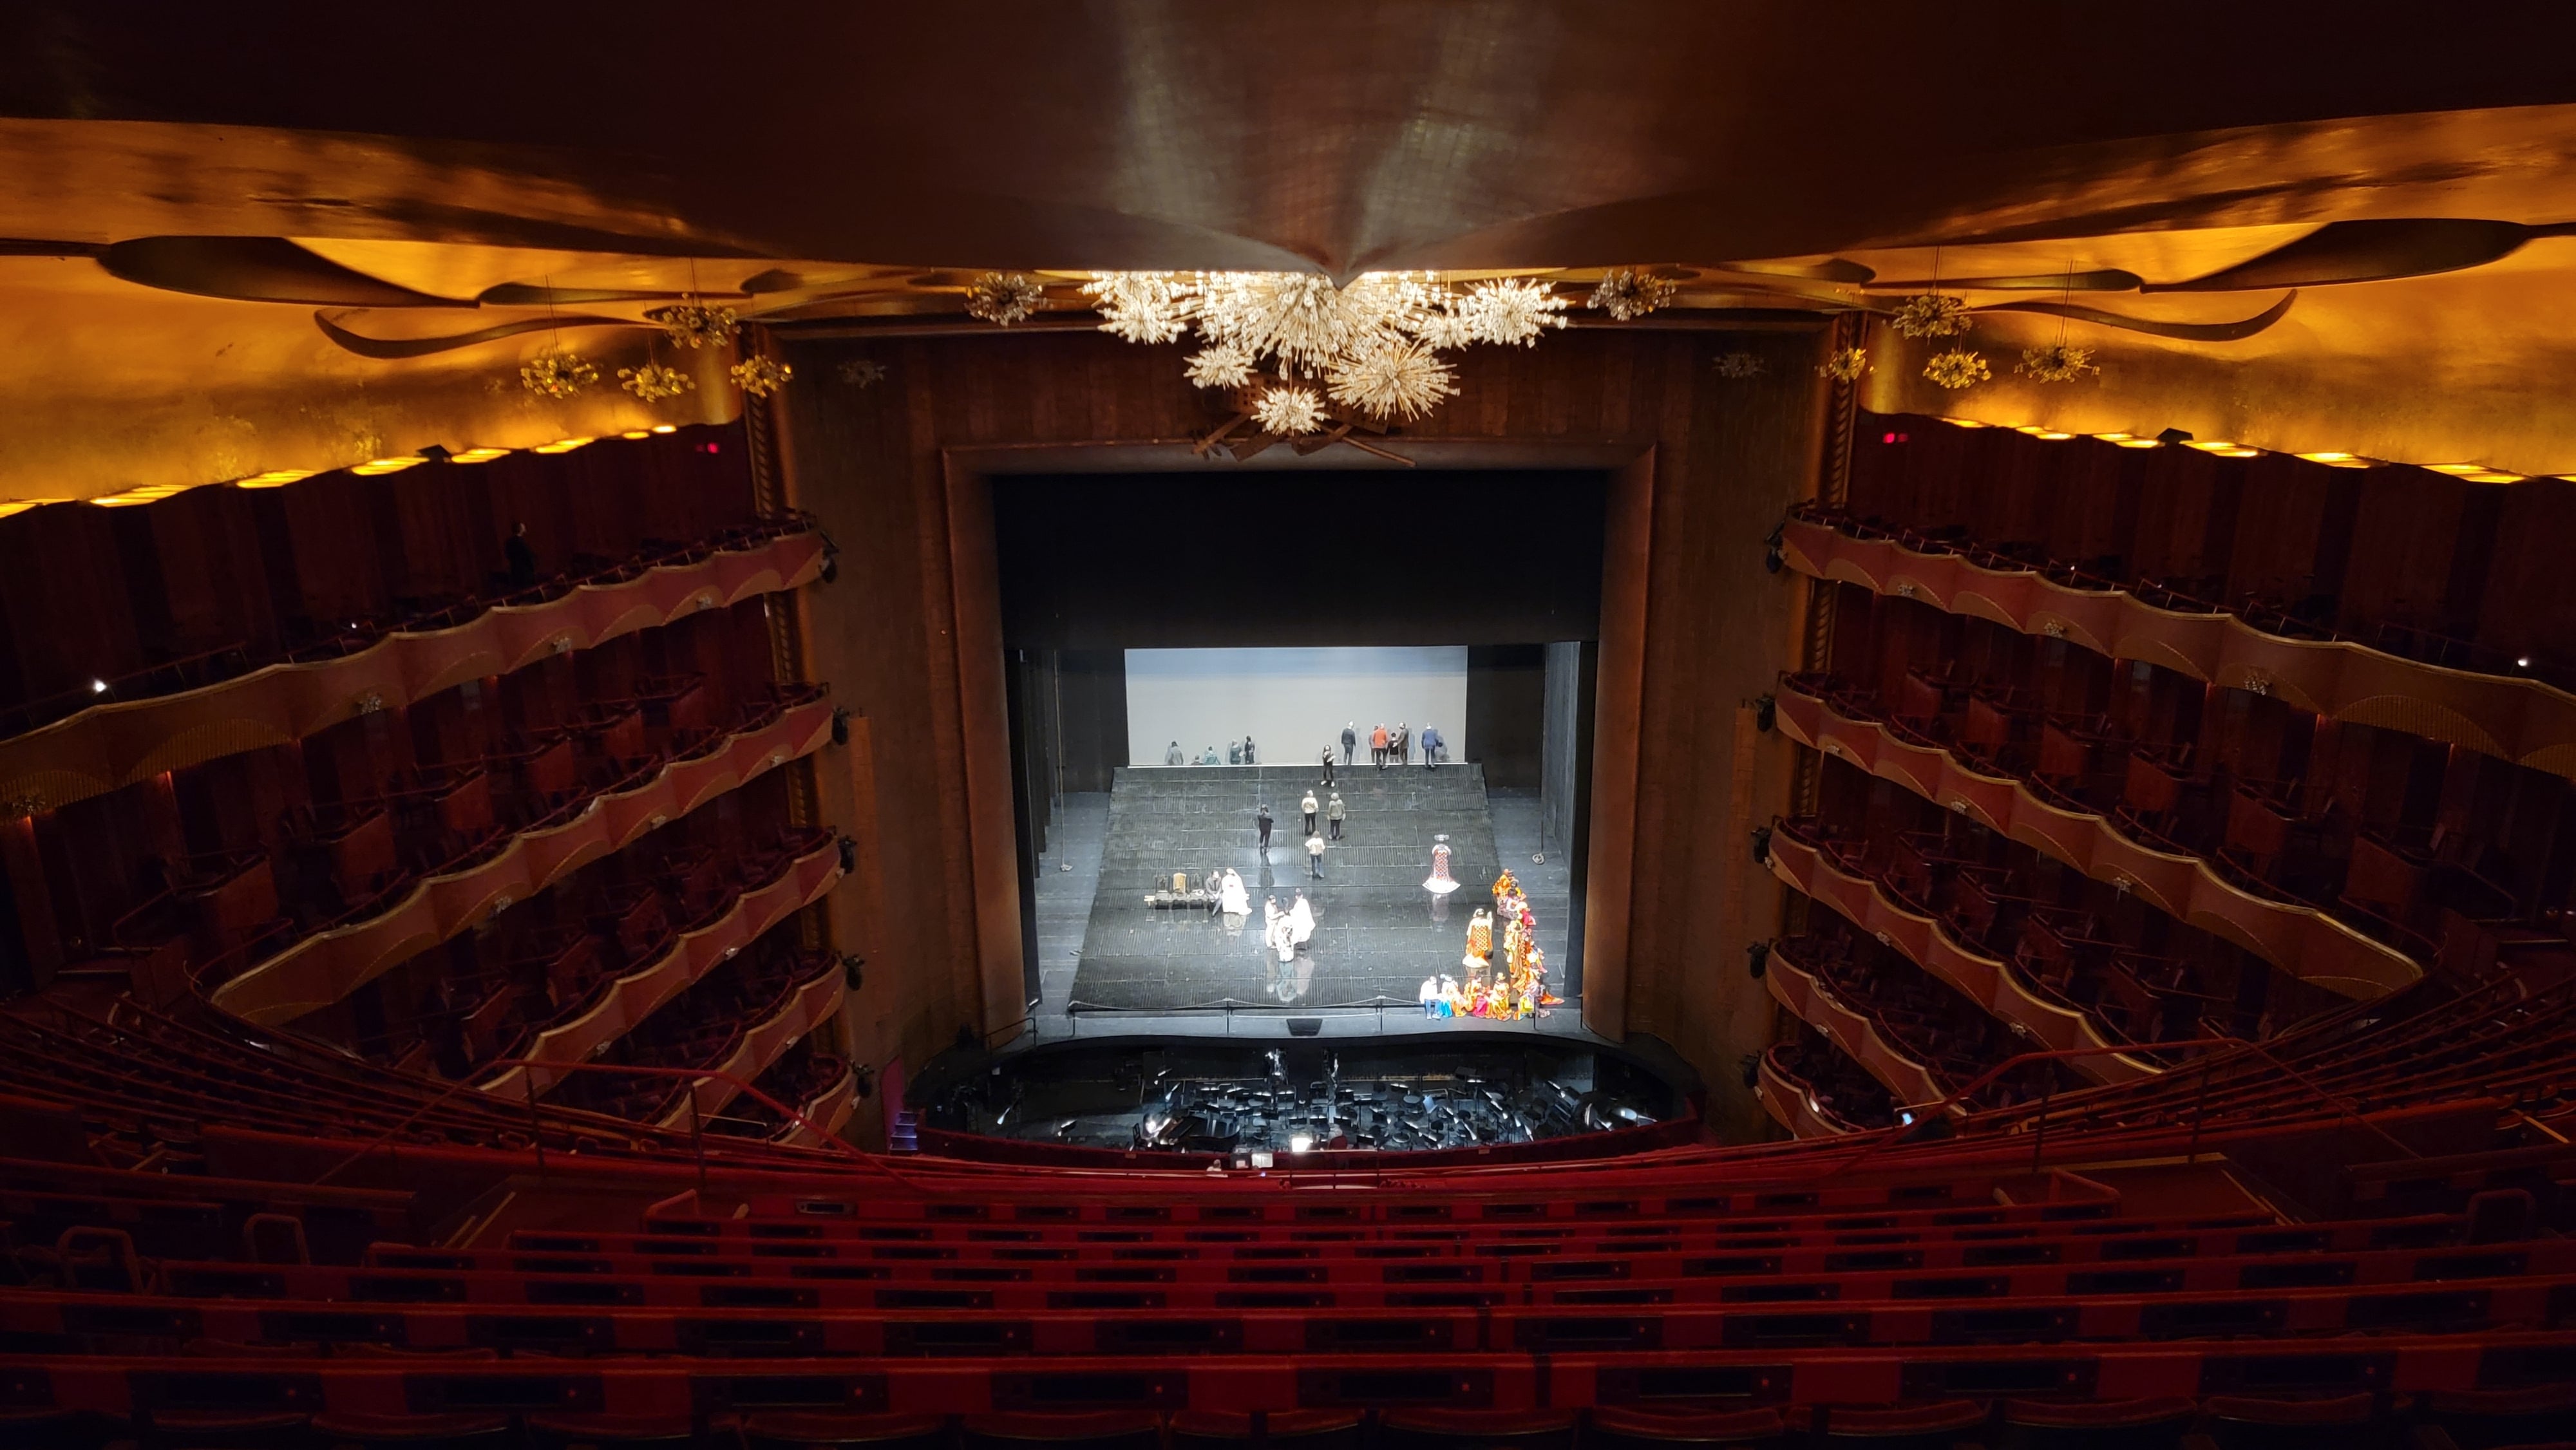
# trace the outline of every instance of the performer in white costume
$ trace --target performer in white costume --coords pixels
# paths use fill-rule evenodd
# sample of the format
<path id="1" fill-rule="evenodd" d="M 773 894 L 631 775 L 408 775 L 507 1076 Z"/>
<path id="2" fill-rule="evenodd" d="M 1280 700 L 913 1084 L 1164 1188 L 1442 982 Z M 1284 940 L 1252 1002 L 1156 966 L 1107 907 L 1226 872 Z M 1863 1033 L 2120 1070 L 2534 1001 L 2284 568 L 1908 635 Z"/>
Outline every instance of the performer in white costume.
<path id="1" fill-rule="evenodd" d="M 1228 919 L 1229 928 L 1239 929 L 1250 912 L 1247 893 L 1238 873 L 1231 868 L 1224 872 L 1220 901 L 1220 910 Z"/>
<path id="2" fill-rule="evenodd" d="M 1448 837 L 1444 834 L 1435 837 L 1435 844 L 1432 850 L 1432 868 L 1430 877 L 1423 883 L 1426 889 L 1437 894 L 1445 895 L 1459 889 L 1459 883 L 1451 877 L 1449 865 L 1452 850 L 1447 843 Z"/>
<path id="3" fill-rule="evenodd" d="M 1311 939 L 1315 926 L 1314 910 L 1302 892 L 1296 895 L 1288 916 L 1295 945 L 1302 947 Z"/>

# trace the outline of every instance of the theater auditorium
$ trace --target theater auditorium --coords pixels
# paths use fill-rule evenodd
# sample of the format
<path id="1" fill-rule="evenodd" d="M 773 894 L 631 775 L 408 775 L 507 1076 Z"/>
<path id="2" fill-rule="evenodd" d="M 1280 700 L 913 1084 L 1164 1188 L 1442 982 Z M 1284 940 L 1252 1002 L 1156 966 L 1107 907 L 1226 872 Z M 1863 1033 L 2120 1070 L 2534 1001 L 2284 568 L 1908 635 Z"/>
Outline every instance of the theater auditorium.
<path id="1" fill-rule="evenodd" d="M 1719 1450 L 2490 1450 L 2576 1439 L 2576 84 L 2565 8 L 1436 0 L 745 5 L 20 4 L 0 8 L 0 1400 L 11 1450 Z"/>

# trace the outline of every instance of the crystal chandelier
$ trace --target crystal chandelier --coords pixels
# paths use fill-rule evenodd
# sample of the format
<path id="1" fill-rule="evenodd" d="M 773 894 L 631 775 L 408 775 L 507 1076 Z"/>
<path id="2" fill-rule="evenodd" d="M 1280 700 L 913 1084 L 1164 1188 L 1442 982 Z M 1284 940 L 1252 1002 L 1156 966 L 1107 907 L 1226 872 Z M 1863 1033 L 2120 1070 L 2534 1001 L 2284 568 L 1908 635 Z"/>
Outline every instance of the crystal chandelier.
<path id="1" fill-rule="evenodd" d="M 1368 273 L 1341 288 L 1320 274 L 1260 272 L 1118 272 L 1096 274 L 1082 289 L 1092 298 L 1104 331 L 1133 342 L 1168 343 L 1194 332 L 1202 346 L 1187 359 L 1187 378 L 1200 388 L 1243 389 L 1264 372 L 1274 373 L 1302 396 L 1281 402 L 1259 421 L 1303 433 L 1319 425 L 1323 396 L 1378 423 L 1419 418 L 1457 391 L 1453 366 L 1440 353 L 1473 344 L 1532 345 L 1543 331 L 1564 327 L 1566 302 L 1548 282 L 1514 278 L 1452 285 L 1424 272 Z M 1320 394 L 1300 382 L 1322 383 Z"/>

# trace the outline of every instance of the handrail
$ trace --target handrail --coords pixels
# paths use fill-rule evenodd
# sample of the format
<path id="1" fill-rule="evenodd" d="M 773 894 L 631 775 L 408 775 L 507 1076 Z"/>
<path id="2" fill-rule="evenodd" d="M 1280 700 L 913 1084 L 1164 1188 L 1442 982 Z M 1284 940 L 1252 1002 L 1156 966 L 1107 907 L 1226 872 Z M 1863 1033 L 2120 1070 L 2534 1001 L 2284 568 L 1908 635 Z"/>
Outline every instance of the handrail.
<path id="1" fill-rule="evenodd" d="M 2284 1062 L 2260 1043 L 2220 1036 L 2159 1045 L 2171 1048 L 2235 1049 L 2205 1058 L 2200 1065 L 2203 1090 L 2193 1116 L 2192 1137 L 2196 1143 L 2205 1111 L 2207 1078 L 2222 1064 L 2230 1065 L 2248 1056 L 2258 1058 L 2312 1093 L 2353 1124 L 2382 1138 L 2412 1158 L 2424 1155 L 2366 1119 L 2350 1099 L 2329 1091 Z M 1916 1125 L 1946 1114 L 1973 1092 L 2010 1070 L 2028 1063 L 2061 1060 L 2120 1051 L 2119 1047 L 2089 1047 L 2024 1053 L 1997 1064 L 1932 1107 L 1914 1111 L 1914 1121 L 1878 1131 L 1860 1151 L 1825 1174 L 1818 1182 L 1829 1182 L 1886 1147 L 1910 1138 Z M 2035 1124 L 2034 1171 L 2047 1128 L 2048 1098 L 2043 1096 L 2038 1112 L 2031 1116 Z"/>
<path id="2" fill-rule="evenodd" d="M 543 1068 L 555 1072 L 594 1072 L 684 1078 L 692 1088 L 701 1080 L 725 1081 L 781 1116 L 781 1120 L 803 1128 L 844 1156 L 876 1170 L 918 1192 L 919 1184 L 877 1158 L 823 1132 L 797 1109 L 781 1104 L 748 1082 L 716 1070 L 614 1065 L 584 1062 L 558 1063 L 521 1059 L 496 1059 L 484 1067 L 531 1069 L 526 1079 L 530 1092 L 528 1106 L 533 1132 L 531 1145 L 541 1169 L 543 1164 L 543 1106 L 535 1095 L 534 1069 Z M 373 1154 L 428 1113 L 475 1084 L 471 1079 L 460 1079 L 448 1084 L 435 1096 L 353 1154 L 309 1181 L 312 1186 L 320 1185 Z M 706 1165 L 703 1133 L 691 1133 L 691 1150 L 703 1183 Z M 625 1129 L 658 1132 L 654 1127 L 612 1119 Z M 557 1114 L 582 1111 L 552 1106 Z"/>

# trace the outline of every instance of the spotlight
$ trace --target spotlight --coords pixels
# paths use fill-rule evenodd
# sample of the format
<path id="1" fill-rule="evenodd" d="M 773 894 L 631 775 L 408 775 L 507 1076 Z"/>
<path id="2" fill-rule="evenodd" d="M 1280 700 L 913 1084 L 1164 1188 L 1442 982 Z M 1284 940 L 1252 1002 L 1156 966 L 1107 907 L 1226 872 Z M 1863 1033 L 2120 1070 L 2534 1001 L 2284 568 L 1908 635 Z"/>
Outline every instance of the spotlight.
<path id="1" fill-rule="evenodd" d="M 106 694 L 110 688 L 108 684 L 104 679 L 94 678 L 91 682 L 91 687 L 94 694 Z"/>
<path id="2" fill-rule="evenodd" d="M 2531 657 L 2527 655 L 2517 657 L 2515 664 L 2520 668 L 2529 668 L 2532 663 Z"/>
<path id="3" fill-rule="evenodd" d="M 1767 963 L 1770 947 L 1767 942 L 1755 942 L 1747 946 L 1750 976 L 1758 981 L 1766 975 Z"/>

